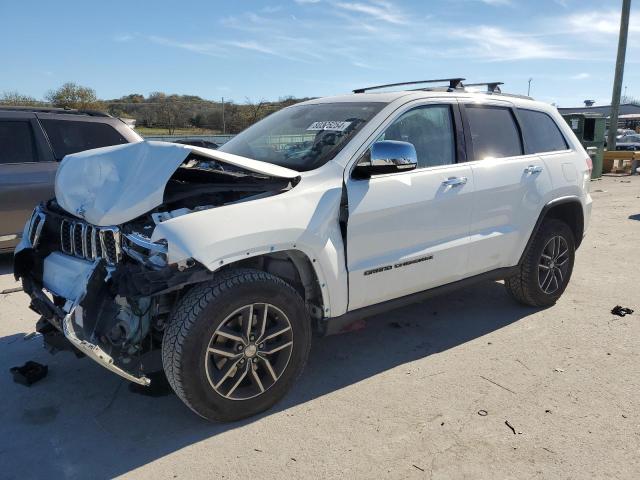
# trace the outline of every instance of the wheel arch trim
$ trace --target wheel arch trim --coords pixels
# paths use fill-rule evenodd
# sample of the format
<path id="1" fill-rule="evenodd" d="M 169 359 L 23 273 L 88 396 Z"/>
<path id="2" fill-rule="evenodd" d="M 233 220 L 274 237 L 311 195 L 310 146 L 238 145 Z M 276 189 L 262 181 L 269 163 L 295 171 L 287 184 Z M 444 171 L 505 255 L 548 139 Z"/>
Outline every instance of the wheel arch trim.
<path id="1" fill-rule="evenodd" d="M 580 199 L 577 195 L 569 195 L 567 196 L 559 197 L 552 200 L 545 204 L 540 213 L 527 242 L 519 258 L 518 265 L 521 265 L 526 254 L 526 253 L 533 241 L 547 215 L 555 208 L 565 205 L 573 204 L 579 207 L 580 217 L 578 221 L 579 235 L 575 235 L 576 249 L 578 248 L 582 240 L 582 234 L 584 231 L 584 211 L 582 203 Z M 570 224 L 569 226 L 573 232 L 573 228 Z"/>

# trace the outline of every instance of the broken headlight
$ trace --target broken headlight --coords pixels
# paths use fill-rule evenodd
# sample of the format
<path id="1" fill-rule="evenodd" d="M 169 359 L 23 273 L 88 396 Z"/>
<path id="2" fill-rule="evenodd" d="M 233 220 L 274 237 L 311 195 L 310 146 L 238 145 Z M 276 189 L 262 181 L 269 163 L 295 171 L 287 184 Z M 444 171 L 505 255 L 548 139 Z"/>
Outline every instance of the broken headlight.
<path id="1" fill-rule="evenodd" d="M 167 254 L 168 248 L 166 240 L 161 240 L 153 243 L 148 237 L 140 233 L 133 232 L 123 235 L 122 247 L 124 252 L 136 261 L 152 267 L 161 268 L 167 266 Z"/>

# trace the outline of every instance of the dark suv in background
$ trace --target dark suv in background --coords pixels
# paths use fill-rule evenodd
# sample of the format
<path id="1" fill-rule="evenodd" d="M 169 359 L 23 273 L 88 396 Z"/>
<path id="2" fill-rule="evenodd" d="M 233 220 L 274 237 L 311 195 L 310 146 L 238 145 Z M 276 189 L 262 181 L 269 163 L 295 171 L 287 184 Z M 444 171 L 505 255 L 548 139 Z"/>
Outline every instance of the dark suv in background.
<path id="1" fill-rule="evenodd" d="M 54 196 L 54 181 L 58 163 L 65 155 L 91 149 L 107 146 L 141 141 L 143 139 L 121 120 L 101 112 L 61 109 L 6 107 L 0 106 L 0 253 L 12 251 L 21 236 L 24 225 L 35 205 Z"/>

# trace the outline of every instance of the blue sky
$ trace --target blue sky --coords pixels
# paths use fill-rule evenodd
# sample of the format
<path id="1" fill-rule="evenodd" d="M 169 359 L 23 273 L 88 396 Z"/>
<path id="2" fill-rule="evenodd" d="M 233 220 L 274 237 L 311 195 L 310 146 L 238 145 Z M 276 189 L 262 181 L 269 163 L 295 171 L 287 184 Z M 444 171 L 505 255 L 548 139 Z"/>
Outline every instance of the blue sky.
<path id="1" fill-rule="evenodd" d="M 165 92 L 197 95 L 208 99 L 231 98 L 238 102 L 287 96 L 322 96 L 343 93 L 357 87 L 381 83 L 453 76 L 465 77 L 470 81 L 503 80 L 505 92 L 526 93 L 528 79 L 532 76 L 532 96 L 562 106 L 576 106 L 589 97 L 599 104 L 609 103 L 617 43 L 621 0 L 292 0 L 145 2 L 112 0 L 108 2 L 4 0 L 0 4 L 0 56 L 1 60 L 0 91 L 18 91 L 38 98 L 68 80 L 94 88 L 100 98 L 112 98 L 131 93 Z M 625 81 L 628 95 L 640 97 L 640 8 L 636 2 L 632 9 Z"/>

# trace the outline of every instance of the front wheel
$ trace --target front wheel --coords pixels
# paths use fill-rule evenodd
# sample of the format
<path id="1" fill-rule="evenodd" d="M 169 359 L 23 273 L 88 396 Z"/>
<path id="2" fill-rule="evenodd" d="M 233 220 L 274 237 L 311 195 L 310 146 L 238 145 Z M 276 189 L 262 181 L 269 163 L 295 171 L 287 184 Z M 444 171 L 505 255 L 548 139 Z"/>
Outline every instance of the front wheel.
<path id="1" fill-rule="evenodd" d="M 566 223 L 556 219 L 550 219 L 543 222 L 535 236 L 533 241 L 527 250 L 520 266 L 518 274 L 505 280 L 505 286 L 510 295 L 522 304 L 539 307 L 545 307 L 553 305 L 560 297 L 568 285 L 573 269 L 575 254 L 575 240 L 572 232 Z"/>
<path id="2" fill-rule="evenodd" d="M 283 397 L 304 369 L 308 356 L 311 339 L 311 326 L 303 300 L 294 288 L 279 278 L 261 271 L 244 269 L 225 272 L 216 280 L 194 287 L 181 299 L 174 312 L 164 337 L 162 349 L 164 369 L 170 384 L 181 400 L 197 414 L 209 420 L 228 421 L 240 419 L 266 410 Z"/>

